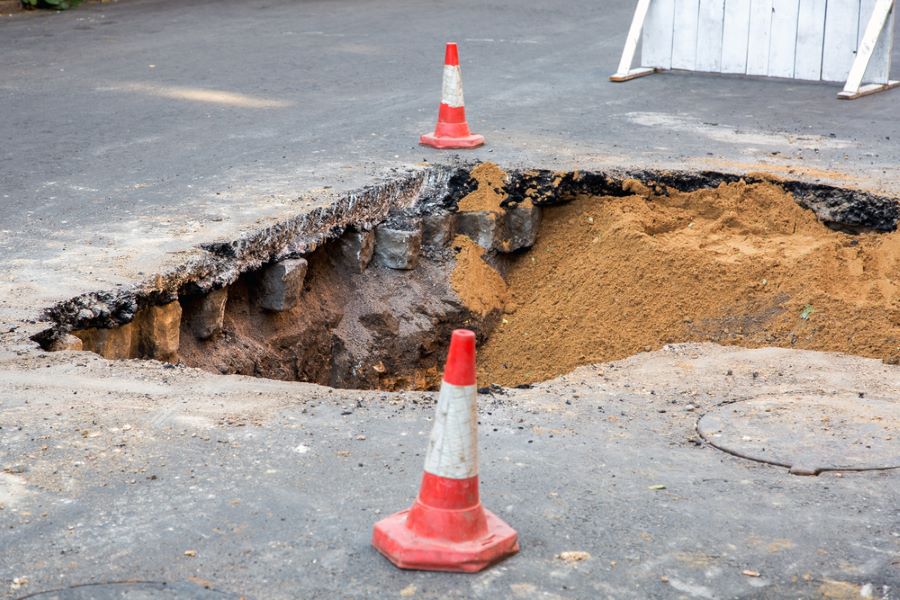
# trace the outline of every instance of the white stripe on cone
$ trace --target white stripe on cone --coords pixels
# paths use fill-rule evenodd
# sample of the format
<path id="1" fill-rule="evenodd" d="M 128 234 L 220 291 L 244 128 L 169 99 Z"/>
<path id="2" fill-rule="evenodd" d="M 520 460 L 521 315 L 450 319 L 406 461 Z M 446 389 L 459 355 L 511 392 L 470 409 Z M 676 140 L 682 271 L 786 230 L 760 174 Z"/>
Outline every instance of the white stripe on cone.
<path id="1" fill-rule="evenodd" d="M 459 66 L 445 65 L 443 71 L 442 94 L 442 103 L 455 108 L 464 106 L 464 102 L 461 76 L 461 72 Z"/>
<path id="2" fill-rule="evenodd" d="M 425 462 L 425 471 L 436 476 L 453 479 L 466 479 L 478 475 L 476 386 L 457 386 L 443 382 L 440 391 L 434 424 L 431 434 Z"/>

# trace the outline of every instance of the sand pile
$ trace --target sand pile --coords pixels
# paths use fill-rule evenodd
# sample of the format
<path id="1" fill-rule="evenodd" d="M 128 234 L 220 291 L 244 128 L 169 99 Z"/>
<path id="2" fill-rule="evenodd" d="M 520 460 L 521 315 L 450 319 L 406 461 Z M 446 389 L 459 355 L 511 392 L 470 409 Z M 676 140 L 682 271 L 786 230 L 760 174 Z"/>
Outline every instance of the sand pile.
<path id="1" fill-rule="evenodd" d="M 844 352 L 896 361 L 900 355 L 900 233 L 848 235 L 827 229 L 777 185 L 737 183 L 689 193 L 655 194 L 642 185 L 627 184 L 632 197 L 579 197 L 569 204 L 546 209 L 537 245 L 514 263 L 507 276 L 510 297 L 504 321 L 479 351 L 480 382 L 508 385 L 544 380 L 567 372 L 580 364 L 615 360 L 671 342 L 707 341 L 751 347 L 775 346 Z"/>
<path id="2" fill-rule="evenodd" d="M 453 246 L 458 252 L 456 256 L 456 263 L 450 279 L 452 288 L 458 295 L 468 309 L 483 317 L 488 316 L 491 311 L 502 310 L 508 299 L 508 291 L 506 283 L 499 273 L 484 261 L 485 250 L 469 238 L 459 234 L 453 241 Z"/>
<path id="3" fill-rule="evenodd" d="M 507 197 L 503 190 L 506 176 L 505 172 L 493 163 L 481 163 L 471 170 L 470 176 L 478 183 L 477 188 L 462 199 L 458 205 L 458 210 L 462 212 L 485 211 L 499 212 L 501 209 L 500 202 Z"/>

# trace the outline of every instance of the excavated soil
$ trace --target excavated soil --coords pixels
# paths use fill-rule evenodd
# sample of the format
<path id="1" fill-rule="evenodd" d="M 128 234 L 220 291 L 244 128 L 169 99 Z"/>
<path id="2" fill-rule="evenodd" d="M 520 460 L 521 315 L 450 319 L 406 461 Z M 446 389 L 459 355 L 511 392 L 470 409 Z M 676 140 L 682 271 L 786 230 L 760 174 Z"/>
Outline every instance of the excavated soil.
<path id="1" fill-rule="evenodd" d="M 616 360 L 672 342 L 706 341 L 750 347 L 773 346 L 844 352 L 896 362 L 900 359 L 900 232 L 851 235 L 828 229 L 776 184 L 740 182 L 688 193 L 658 189 L 656 194 L 637 181 L 625 181 L 624 190 L 635 195 L 623 197 L 578 196 L 568 204 L 547 208 L 536 245 L 513 262 L 506 274 L 511 296 L 502 322 L 479 351 L 479 381 L 511 386 L 558 377 L 581 364 Z"/>
<path id="2" fill-rule="evenodd" d="M 499 212 L 501 208 L 500 202 L 507 197 L 502 188 L 505 186 L 506 174 L 500 167 L 493 163 L 481 163 L 471 170 L 470 176 L 477 183 L 477 187 L 470 193 L 460 200 L 458 207 L 459 212 L 489 211 Z"/>
<path id="3" fill-rule="evenodd" d="M 707 341 L 749 347 L 772 346 L 844 352 L 900 363 L 900 233 L 849 233 L 845 232 L 891 228 L 891 201 L 874 199 L 865 212 L 840 194 L 812 192 L 773 180 L 725 180 L 717 187 L 678 191 L 665 173 L 623 181 L 596 174 L 532 173 L 509 178 L 498 166 L 486 162 L 473 169 L 456 197 L 392 216 L 384 223 L 418 224 L 422 246 L 410 241 L 406 253 L 419 258 L 399 270 L 377 248 L 402 249 L 386 225 L 376 245 L 376 258 L 366 267 L 345 245 L 365 231 L 336 232 L 333 238 L 304 254 L 309 266 L 299 303 L 282 313 L 264 309 L 260 295 L 262 270 L 247 271 L 228 285 L 221 330 L 201 340 L 204 292 L 186 288 L 172 314 L 174 330 L 164 329 L 173 356 L 158 356 L 146 339 L 115 354 L 91 337 L 119 338 L 95 325 L 75 332 L 86 348 L 112 358 L 149 356 L 218 372 L 314 382 L 335 387 L 381 389 L 436 389 L 452 328 L 468 327 L 479 335 L 479 384 L 521 385 L 560 376 L 583 364 L 615 360 L 675 342 Z M 131 329 L 160 333 L 145 322 L 147 306 L 117 330 L 129 339 Z M 846 231 L 830 230 L 817 216 Z"/>
<path id="4" fill-rule="evenodd" d="M 485 250 L 466 236 L 458 235 L 453 239 L 453 248 L 457 251 L 455 265 L 449 281 L 453 290 L 468 309 L 477 315 L 485 317 L 495 310 L 502 310 L 508 301 L 508 287 L 500 274 L 485 261 Z"/>

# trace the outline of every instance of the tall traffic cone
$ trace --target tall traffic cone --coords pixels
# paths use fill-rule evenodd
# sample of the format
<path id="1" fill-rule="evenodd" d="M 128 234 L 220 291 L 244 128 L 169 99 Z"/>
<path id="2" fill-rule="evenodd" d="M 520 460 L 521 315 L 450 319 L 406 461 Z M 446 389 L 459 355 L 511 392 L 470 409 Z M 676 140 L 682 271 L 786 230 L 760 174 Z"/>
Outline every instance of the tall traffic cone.
<path id="1" fill-rule="evenodd" d="M 424 473 L 418 496 L 411 508 L 392 515 L 375 524 L 372 541 L 375 547 L 399 568 L 441 571 L 476 572 L 519 551 L 516 531 L 481 505 L 479 498 L 477 466 L 477 426 L 475 348 L 475 334 L 468 330 L 454 330 L 451 342 L 425 462 Z"/>
<path id="2" fill-rule="evenodd" d="M 420 137 L 420 144 L 431 146 L 440 149 L 450 149 L 473 148 L 484 144 L 484 137 L 470 132 L 465 116 L 465 112 L 461 74 L 459 63 L 457 43 L 449 42 L 446 46 L 443 76 L 442 94 L 437 124 L 434 133 L 425 134 Z"/>

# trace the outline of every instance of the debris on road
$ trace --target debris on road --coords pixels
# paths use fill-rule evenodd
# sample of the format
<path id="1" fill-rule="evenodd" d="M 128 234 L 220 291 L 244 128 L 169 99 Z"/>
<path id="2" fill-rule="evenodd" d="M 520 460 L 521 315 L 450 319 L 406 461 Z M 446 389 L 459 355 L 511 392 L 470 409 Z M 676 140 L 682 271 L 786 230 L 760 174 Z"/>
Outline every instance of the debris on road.
<path id="1" fill-rule="evenodd" d="M 742 575 L 749 577 L 760 577 L 760 572 L 753 570 L 742 570 Z"/>
<path id="2" fill-rule="evenodd" d="M 556 558 L 565 562 L 572 563 L 585 561 L 591 558 L 591 554 L 585 551 L 564 551 L 555 556 Z"/>

